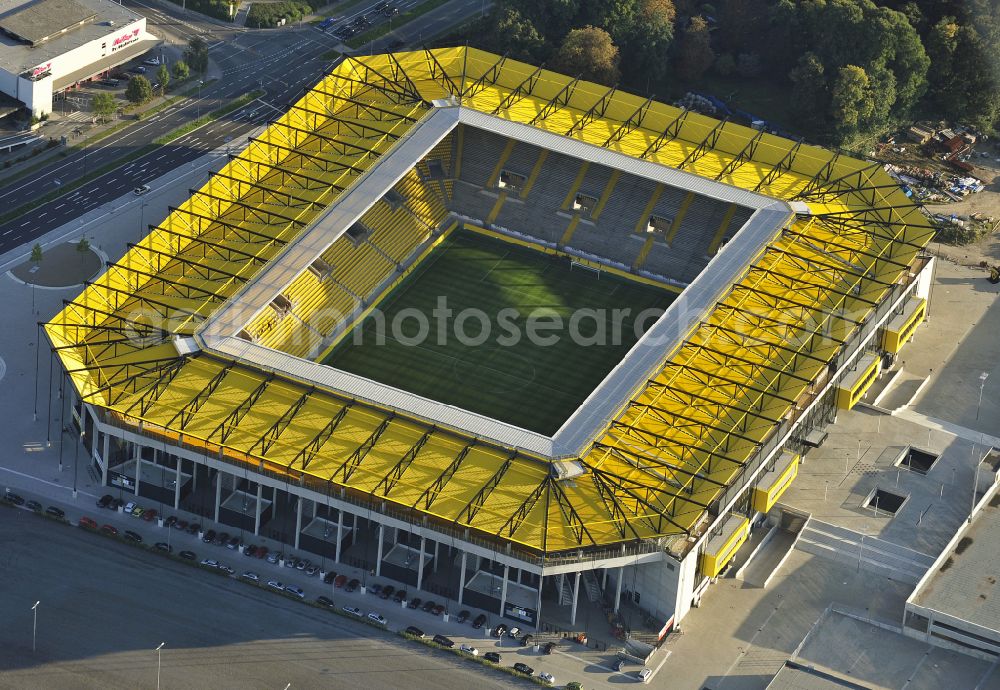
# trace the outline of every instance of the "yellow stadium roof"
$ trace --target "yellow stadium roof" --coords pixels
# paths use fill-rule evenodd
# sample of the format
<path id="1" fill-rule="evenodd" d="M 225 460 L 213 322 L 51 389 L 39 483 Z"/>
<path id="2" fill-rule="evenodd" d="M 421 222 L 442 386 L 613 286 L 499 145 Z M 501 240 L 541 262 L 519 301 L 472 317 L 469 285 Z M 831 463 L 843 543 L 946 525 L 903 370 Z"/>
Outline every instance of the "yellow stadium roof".
<path id="1" fill-rule="evenodd" d="M 242 466 L 348 498 L 415 521 L 423 520 L 536 555 L 689 534 L 697 528 L 761 447 L 786 430 L 864 320 L 892 295 L 933 232 L 924 216 L 880 166 L 473 49 L 453 48 L 346 59 L 72 302 L 46 326 L 46 332 L 82 399 L 101 411 L 105 420 Z M 319 386 L 176 345 L 236 294 L 436 108 L 457 105 L 808 208 L 758 253 L 747 270 L 672 350 L 663 352 L 663 367 L 639 388 L 578 458 L 585 473 L 564 481 L 546 459 L 439 428 Z"/>

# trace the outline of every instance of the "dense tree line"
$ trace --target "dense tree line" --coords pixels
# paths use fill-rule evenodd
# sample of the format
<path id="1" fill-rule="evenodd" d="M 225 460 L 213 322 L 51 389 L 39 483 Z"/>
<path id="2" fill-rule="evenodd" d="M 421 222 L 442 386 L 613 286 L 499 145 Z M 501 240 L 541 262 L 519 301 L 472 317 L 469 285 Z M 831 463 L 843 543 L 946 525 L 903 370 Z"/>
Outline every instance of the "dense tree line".
<path id="1" fill-rule="evenodd" d="M 1000 3 L 993 0 L 719 0 L 712 4 L 692 0 L 498 0 L 491 15 L 468 37 L 473 44 L 606 84 L 617 84 L 662 96 L 697 86 L 705 73 L 769 80 L 789 95 L 796 127 L 816 138 L 835 143 L 853 143 L 917 116 L 938 117 L 970 123 L 986 131 L 994 131 L 1000 117 Z"/>

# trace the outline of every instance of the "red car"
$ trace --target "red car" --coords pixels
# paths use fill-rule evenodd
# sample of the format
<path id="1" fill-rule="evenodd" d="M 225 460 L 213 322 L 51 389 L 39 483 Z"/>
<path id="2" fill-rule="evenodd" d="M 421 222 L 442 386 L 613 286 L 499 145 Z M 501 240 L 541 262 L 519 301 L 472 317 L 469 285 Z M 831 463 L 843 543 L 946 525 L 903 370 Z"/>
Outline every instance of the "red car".
<path id="1" fill-rule="evenodd" d="M 142 519 L 148 522 L 153 521 L 157 516 L 157 511 L 152 509 L 143 512 Z"/>
<path id="2" fill-rule="evenodd" d="M 335 588 L 342 588 L 346 584 L 347 580 L 347 575 L 340 575 L 335 578 L 334 583 Z"/>
<path id="3" fill-rule="evenodd" d="M 78 524 L 81 527 L 89 529 L 97 529 L 98 527 L 96 521 L 89 517 L 84 516 L 79 519 Z"/>
<path id="4" fill-rule="evenodd" d="M 256 554 L 255 554 L 258 559 L 263 559 L 267 556 L 268 550 L 266 547 L 260 546 L 257 550 Z"/>
<path id="5" fill-rule="evenodd" d="M 101 527 L 101 531 L 106 534 L 110 536 L 117 536 L 118 532 L 117 528 L 108 524 L 106 524 Z"/>

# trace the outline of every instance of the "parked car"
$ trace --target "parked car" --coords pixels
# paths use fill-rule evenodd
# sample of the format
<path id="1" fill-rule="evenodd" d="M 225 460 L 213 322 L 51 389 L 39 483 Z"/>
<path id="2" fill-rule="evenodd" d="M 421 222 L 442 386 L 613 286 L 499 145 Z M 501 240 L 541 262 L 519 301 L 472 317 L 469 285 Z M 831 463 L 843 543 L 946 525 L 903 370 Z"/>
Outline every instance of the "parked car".
<path id="1" fill-rule="evenodd" d="M 255 582 L 259 582 L 259 576 L 257 573 L 250 571 L 246 571 L 241 574 L 241 578 L 249 580 Z"/>
<path id="2" fill-rule="evenodd" d="M 418 597 L 414 597 L 409 601 L 408 606 L 409 609 L 415 609 L 420 608 L 422 603 L 422 599 Z"/>
<path id="3" fill-rule="evenodd" d="M 401 589 L 396 591 L 395 595 L 393 597 L 393 601 L 397 603 L 402 603 L 406 599 L 407 591 Z"/>
<path id="4" fill-rule="evenodd" d="M 315 565 L 311 565 L 305 569 L 305 575 L 312 577 L 317 575 L 319 571 L 319 567 Z"/>
<path id="5" fill-rule="evenodd" d="M 201 565 L 208 567 L 217 568 L 219 564 L 215 559 L 206 559 L 201 560 Z"/>
<path id="6" fill-rule="evenodd" d="M 134 196 L 140 196 L 144 195 L 151 190 L 150 186 L 145 184 L 139 186 L 134 189 Z"/>
<path id="7" fill-rule="evenodd" d="M 299 559 L 295 565 L 295 569 L 303 571 L 311 565 L 311 562 L 307 559 Z"/>
<path id="8" fill-rule="evenodd" d="M 268 549 L 263 546 L 259 546 L 255 554 L 258 559 L 265 559 L 268 554 Z"/>
<path id="9" fill-rule="evenodd" d="M 131 516 L 135 518 L 140 518 L 144 514 L 145 510 L 142 506 L 136 505 L 131 512 Z"/>
<path id="10" fill-rule="evenodd" d="M 360 581 L 356 578 L 349 580 L 346 586 L 346 592 L 350 593 L 356 591 L 360 585 Z"/>
<path id="11" fill-rule="evenodd" d="M 341 607 L 344 612 L 350 615 L 356 616 L 360 618 L 364 615 L 360 608 L 348 606 Z"/>
<path id="12" fill-rule="evenodd" d="M 130 530 L 125 530 L 123 534 L 125 540 L 134 542 L 135 543 L 140 543 L 143 541 L 142 536 L 135 532 Z"/>
<path id="13" fill-rule="evenodd" d="M 225 572 L 230 575 L 234 575 L 235 571 L 232 567 L 221 563 L 219 563 L 217 567 L 220 570 Z"/>
<path id="14" fill-rule="evenodd" d="M 124 514 L 130 515 L 137 505 L 134 501 L 130 501 L 125 504 L 123 511 Z"/>
<path id="15" fill-rule="evenodd" d="M 170 528 L 174 527 L 178 521 L 178 518 L 175 516 L 170 516 L 165 519 L 164 524 L 165 527 Z"/>
<path id="16" fill-rule="evenodd" d="M 534 637 L 530 634 L 526 634 L 521 637 L 520 642 L 520 647 L 527 647 L 531 642 Z"/>
<path id="17" fill-rule="evenodd" d="M 271 588 L 276 590 L 283 591 L 285 587 L 284 584 L 279 581 L 275 580 L 269 580 L 266 585 Z"/>
<path id="18" fill-rule="evenodd" d="M 425 612 L 429 613 L 433 610 L 436 605 L 433 600 L 429 600 L 424 603 L 421 610 Z"/>
<path id="19" fill-rule="evenodd" d="M 195 535 L 201 531 L 201 527 L 200 523 L 191 523 L 186 527 L 186 532 L 191 535 Z"/>
<path id="20" fill-rule="evenodd" d="M 133 67 L 128 71 L 132 72 L 136 74 L 145 74 L 147 70 L 146 69 L 145 67 L 140 65 L 141 66 L 136 66 Z"/>
<path id="21" fill-rule="evenodd" d="M 337 575 L 333 583 L 335 588 L 342 588 L 346 584 L 348 579 L 346 575 Z"/>
<path id="22" fill-rule="evenodd" d="M 379 584 L 375 583 L 366 588 L 368 593 L 374 595 L 378 595 L 383 587 Z"/>
<path id="23" fill-rule="evenodd" d="M 45 509 L 45 513 L 50 516 L 61 519 L 65 519 L 65 512 L 60 508 L 53 506 L 49 506 Z"/>
<path id="24" fill-rule="evenodd" d="M 184 550 L 179 553 L 179 557 L 183 559 L 193 561 L 197 558 L 194 552 L 188 550 Z"/>
<path id="25" fill-rule="evenodd" d="M 143 60 L 144 65 L 154 66 L 158 66 L 160 63 L 159 59 L 155 57 L 154 57 Z"/>
<path id="26" fill-rule="evenodd" d="M 214 543 L 221 546 L 227 544 L 230 538 L 229 534 L 225 532 L 221 532 L 214 538 Z"/>
<path id="27" fill-rule="evenodd" d="M 315 601 L 318 604 L 325 607 L 333 607 L 334 603 L 333 600 L 325 596 L 318 596 Z"/>
<path id="28" fill-rule="evenodd" d="M 387 624 L 387 620 L 377 612 L 369 612 L 368 617 L 369 621 L 373 622 L 377 624 L 385 626 Z"/>
<path id="29" fill-rule="evenodd" d="M 551 641 L 546 643 L 543 649 L 544 654 L 551 655 L 556 645 L 555 641 Z"/>
<path id="30" fill-rule="evenodd" d="M 555 680 L 553 675 L 547 672 L 540 672 L 539 677 L 540 679 L 547 682 L 551 684 L 555 684 Z"/>
<path id="31" fill-rule="evenodd" d="M 445 610 L 445 606 L 441 604 L 436 604 L 432 610 L 432 614 L 436 616 L 441 615 Z"/>
<path id="32" fill-rule="evenodd" d="M 382 600 L 388 600 L 392 595 L 396 591 L 393 585 L 388 585 L 383 587 L 379 595 Z"/>
<path id="33" fill-rule="evenodd" d="M 433 638 L 433 642 L 440 645 L 445 647 L 450 648 L 454 646 L 454 642 L 449 638 L 440 634 L 436 634 Z"/>
<path id="34" fill-rule="evenodd" d="M 300 587 L 293 585 L 286 585 L 284 589 L 287 593 L 291 594 L 301 599 L 305 598 L 304 597 L 304 591 Z"/>
<path id="35" fill-rule="evenodd" d="M 225 545 L 227 549 L 234 550 L 238 549 L 239 543 L 239 537 L 235 536 L 229 538 Z"/>
<path id="36" fill-rule="evenodd" d="M 520 628 L 516 626 L 512 626 L 508 632 L 508 636 L 513 639 L 517 639 L 522 632 Z"/>
<path id="37" fill-rule="evenodd" d="M 463 610 L 457 615 L 456 622 L 460 624 L 464 624 L 469 618 L 471 614 L 468 610 Z"/>
<path id="38" fill-rule="evenodd" d="M 97 522 L 92 518 L 84 516 L 78 519 L 78 525 L 82 528 L 90 529 L 92 530 L 98 528 Z"/>
<path id="39" fill-rule="evenodd" d="M 420 638 L 424 638 L 424 632 L 420 629 L 416 627 L 411 625 L 406 628 L 404 632 L 407 634 Z"/>
<path id="40" fill-rule="evenodd" d="M 5 500 L 17 506 L 24 505 L 25 499 L 19 495 L 10 491 L 6 491 L 4 496 Z"/>
<path id="41" fill-rule="evenodd" d="M 612 663 L 611 667 L 614 671 L 618 672 L 622 671 L 625 665 L 625 659 L 619 658 Z"/>
<path id="42" fill-rule="evenodd" d="M 486 661 L 491 662 L 497 664 L 501 664 L 501 654 L 494 652 L 488 652 L 483 655 L 483 657 Z"/>
<path id="43" fill-rule="evenodd" d="M 188 529 L 189 523 L 185 520 L 180 519 L 172 525 L 173 528 L 181 531 L 185 531 Z"/>
<path id="44" fill-rule="evenodd" d="M 323 577 L 322 580 L 324 584 L 332 584 L 337 576 L 334 571 L 327 571 Z"/>
<path id="45" fill-rule="evenodd" d="M 473 620 L 472 627 L 476 629 L 481 629 L 486 622 L 487 618 L 485 614 L 480 614 Z"/>
<path id="46" fill-rule="evenodd" d="M 641 682 L 646 683 L 651 678 L 652 674 L 652 670 L 648 668 L 644 668 L 635 675 Z"/>
<path id="47" fill-rule="evenodd" d="M 118 532 L 117 528 L 108 524 L 106 524 L 101 527 L 101 532 L 109 536 L 117 536 Z"/>
<path id="48" fill-rule="evenodd" d="M 37 501 L 33 500 L 29 500 L 25 503 L 25 507 L 30 510 L 40 513 L 42 510 L 42 505 Z"/>
<path id="49" fill-rule="evenodd" d="M 210 544 L 213 542 L 216 536 L 216 532 L 210 528 L 209 530 L 205 532 L 202 538 L 203 543 Z"/>
<path id="50" fill-rule="evenodd" d="M 151 509 L 146 511 L 142 514 L 142 518 L 144 521 L 151 522 L 157 517 L 157 510 Z"/>
<path id="51" fill-rule="evenodd" d="M 472 656 L 478 656 L 479 652 L 477 648 L 469 644 L 462 644 L 459 650 Z"/>
<path id="52" fill-rule="evenodd" d="M 243 552 L 245 556 L 251 557 L 255 555 L 258 547 L 256 545 L 250 544 L 245 547 Z"/>
<path id="53" fill-rule="evenodd" d="M 167 553 L 172 553 L 172 546 L 164 542 L 158 542 L 154 544 L 154 548 L 160 551 Z"/>
<path id="54" fill-rule="evenodd" d="M 122 508 L 124 501 L 118 498 L 114 498 L 108 508 L 116 512 Z"/>
<path id="55" fill-rule="evenodd" d="M 281 558 L 281 554 L 278 552 L 269 552 L 266 557 L 266 561 L 271 564 L 277 564 Z"/>
<path id="56" fill-rule="evenodd" d="M 507 631 L 507 626 L 501 623 L 494 627 L 491 634 L 495 638 L 502 638 Z"/>
<path id="57" fill-rule="evenodd" d="M 526 664 L 522 662 L 518 662 L 513 665 L 514 670 L 520 673 L 527 675 L 533 675 L 534 669 Z"/>
<path id="58" fill-rule="evenodd" d="M 114 499 L 110 494 L 106 494 L 97 500 L 96 504 L 98 508 L 106 509 L 109 507 Z M 23 498 L 22 501 L 23 504 Z"/>

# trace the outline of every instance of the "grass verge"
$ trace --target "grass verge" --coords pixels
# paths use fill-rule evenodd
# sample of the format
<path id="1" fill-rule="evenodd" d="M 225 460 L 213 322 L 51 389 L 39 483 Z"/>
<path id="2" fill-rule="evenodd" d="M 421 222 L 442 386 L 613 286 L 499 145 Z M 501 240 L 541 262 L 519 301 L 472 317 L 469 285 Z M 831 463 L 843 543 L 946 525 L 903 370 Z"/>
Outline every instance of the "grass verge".
<path id="1" fill-rule="evenodd" d="M 400 14 L 391 21 L 383 23 L 347 41 L 347 45 L 353 48 L 359 48 L 371 41 L 391 32 L 393 23 L 398 28 L 448 2 L 450 0 L 429 0 L 407 12 Z"/>
<path id="2" fill-rule="evenodd" d="M 209 113 L 154 140 L 153 145 L 163 145 L 169 143 L 203 126 L 221 118 L 263 95 L 263 91 L 256 90 L 240 96 L 225 106 Z"/>

